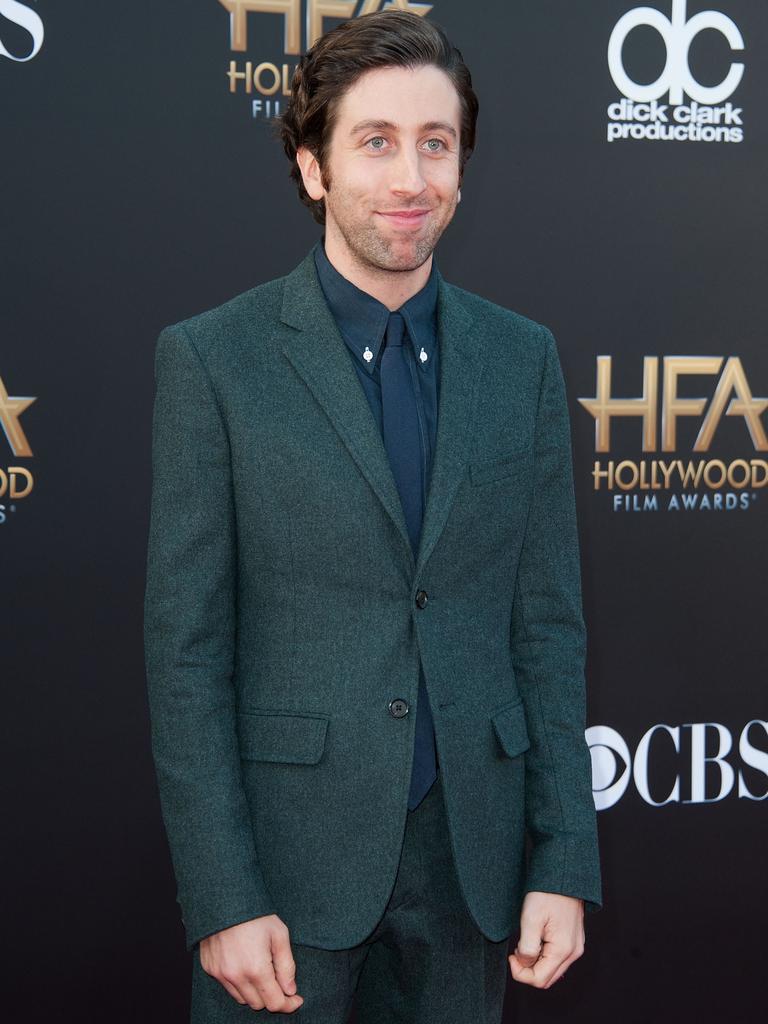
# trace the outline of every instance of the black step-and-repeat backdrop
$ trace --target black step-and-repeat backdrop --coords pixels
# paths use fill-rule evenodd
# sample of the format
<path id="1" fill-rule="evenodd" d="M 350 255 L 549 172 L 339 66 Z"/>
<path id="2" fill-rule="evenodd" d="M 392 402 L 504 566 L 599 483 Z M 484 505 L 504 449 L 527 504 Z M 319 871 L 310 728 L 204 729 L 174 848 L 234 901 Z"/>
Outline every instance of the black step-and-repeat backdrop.
<path id="1" fill-rule="evenodd" d="M 471 68 L 481 104 L 478 147 L 466 170 L 462 203 L 435 254 L 446 278 L 549 325 L 557 338 L 569 393 L 588 632 L 588 721 L 604 878 L 605 909 L 588 917 L 586 954 L 554 988 L 543 992 L 509 982 L 506 1021 L 734 1022 L 760 1019 L 766 950 L 768 747 L 766 580 L 768 573 L 768 288 L 766 284 L 768 6 L 755 0 L 656 0 L 648 7 L 626 0 L 438 0 L 431 4 L 297 0 L 275 14 L 260 0 L 94 3 L 83 0 L 0 0 L 0 423 L 0 547 L 2 590 L 2 1008 L 13 1022 L 181 1022 L 187 1019 L 190 973 L 151 764 L 141 633 L 149 490 L 154 345 L 159 329 L 293 268 L 319 234 L 298 198 L 272 130 L 300 52 L 336 21 L 384 6 L 412 8 L 445 26 Z"/>

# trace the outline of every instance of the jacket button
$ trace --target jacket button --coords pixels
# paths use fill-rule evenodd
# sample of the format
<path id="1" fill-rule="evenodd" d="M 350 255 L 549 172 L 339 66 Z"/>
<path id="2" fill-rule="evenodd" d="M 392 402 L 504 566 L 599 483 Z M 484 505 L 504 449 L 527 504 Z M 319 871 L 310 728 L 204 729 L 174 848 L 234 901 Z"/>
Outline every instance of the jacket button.
<path id="1" fill-rule="evenodd" d="M 426 591 L 422 590 L 418 590 L 415 596 L 415 601 L 418 608 L 422 609 L 426 606 L 428 598 Z"/>
<path id="2" fill-rule="evenodd" d="M 390 713 L 394 718 L 402 718 L 406 716 L 409 710 L 409 705 L 403 698 L 394 698 L 388 705 Z"/>

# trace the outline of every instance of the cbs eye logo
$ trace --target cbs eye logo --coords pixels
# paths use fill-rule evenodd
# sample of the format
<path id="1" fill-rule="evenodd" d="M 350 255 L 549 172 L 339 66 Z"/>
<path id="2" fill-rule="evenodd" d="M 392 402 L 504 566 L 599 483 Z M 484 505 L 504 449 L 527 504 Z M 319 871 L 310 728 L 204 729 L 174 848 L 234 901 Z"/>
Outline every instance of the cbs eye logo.
<path id="1" fill-rule="evenodd" d="M 622 16 L 613 29 L 608 46 L 608 65 L 613 81 L 622 94 L 635 101 L 642 102 L 657 100 L 669 93 L 669 102 L 673 105 L 683 104 L 685 95 L 702 104 L 716 104 L 728 98 L 740 84 L 745 64 L 733 62 L 725 78 L 715 86 L 704 86 L 693 77 L 689 65 L 689 52 L 692 41 L 702 30 L 711 29 L 723 34 L 732 50 L 742 50 L 745 44 L 737 25 L 724 14 L 713 10 L 703 11 L 686 20 L 686 0 L 672 0 L 672 17 L 668 18 L 658 10 L 646 6 L 634 8 Z M 663 71 L 656 81 L 649 84 L 639 84 L 629 77 L 623 63 L 624 44 L 629 33 L 638 26 L 649 26 L 659 32 L 666 49 L 666 61 Z"/>
<path id="2" fill-rule="evenodd" d="M 613 728 L 606 726 L 593 726 L 586 731 L 586 739 L 591 753 L 593 797 L 596 810 L 604 810 L 616 804 L 624 794 L 628 786 L 631 772 L 632 758 L 628 745 L 620 734 Z"/>

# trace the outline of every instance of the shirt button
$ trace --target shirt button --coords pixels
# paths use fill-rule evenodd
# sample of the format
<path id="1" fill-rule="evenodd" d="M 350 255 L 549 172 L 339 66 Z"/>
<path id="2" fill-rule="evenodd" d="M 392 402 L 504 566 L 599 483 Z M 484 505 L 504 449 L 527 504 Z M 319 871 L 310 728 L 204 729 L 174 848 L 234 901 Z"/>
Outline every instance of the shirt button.
<path id="1" fill-rule="evenodd" d="M 409 708 L 408 702 L 401 698 L 394 698 L 388 705 L 390 713 L 394 718 L 403 718 L 408 714 Z"/>
<path id="2" fill-rule="evenodd" d="M 415 596 L 415 602 L 418 608 L 422 609 L 426 606 L 428 599 L 427 593 L 423 590 L 418 590 Z"/>

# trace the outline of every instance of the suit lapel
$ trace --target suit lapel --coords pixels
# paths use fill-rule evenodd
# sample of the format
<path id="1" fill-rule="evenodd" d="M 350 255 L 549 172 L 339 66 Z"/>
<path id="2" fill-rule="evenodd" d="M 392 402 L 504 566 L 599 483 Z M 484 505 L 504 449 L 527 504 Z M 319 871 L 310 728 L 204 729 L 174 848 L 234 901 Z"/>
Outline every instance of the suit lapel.
<path id="1" fill-rule="evenodd" d="M 480 375 L 484 351 L 480 338 L 473 333 L 474 320 L 456 291 L 438 272 L 438 298 L 437 302 L 439 361 L 439 395 L 436 440 L 426 505 L 421 531 L 416 569 L 417 577 L 421 572 L 442 532 L 454 497 L 465 471 L 465 453 L 470 433 L 475 403 L 475 394 Z"/>
<path id="2" fill-rule="evenodd" d="M 311 390 L 393 522 L 405 546 L 412 572 L 420 573 L 442 532 L 452 501 L 464 471 L 464 453 L 468 435 L 475 386 L 479 376 L 482 349 L 471 335 L 472 318 L 453 288 L 438 274 L 438 297 L 437 301 L 440 387 L 436 443 L 417 557 L 415 563 L 397 488 L 382 439 L 342 337 L 319 284 L 312 250 L 285 279 L 281 321 L 298 330 L 284 342 L 283 352 Z"/>

